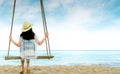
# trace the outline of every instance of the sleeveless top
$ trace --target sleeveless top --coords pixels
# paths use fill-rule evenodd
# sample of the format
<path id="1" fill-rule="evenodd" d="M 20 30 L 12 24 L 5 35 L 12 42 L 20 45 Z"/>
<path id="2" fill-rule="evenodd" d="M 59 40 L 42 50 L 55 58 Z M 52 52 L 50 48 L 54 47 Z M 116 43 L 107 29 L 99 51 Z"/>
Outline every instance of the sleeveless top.
<path id="1" fill-rule="evenodd" d="M 29 59 L 36 58 L 35 52 L 36 50 L 36 39 L 28 40 L 22 39 L 21 37 L 21 41 L 20 54 L 21 58 L 25 59 Z"/>

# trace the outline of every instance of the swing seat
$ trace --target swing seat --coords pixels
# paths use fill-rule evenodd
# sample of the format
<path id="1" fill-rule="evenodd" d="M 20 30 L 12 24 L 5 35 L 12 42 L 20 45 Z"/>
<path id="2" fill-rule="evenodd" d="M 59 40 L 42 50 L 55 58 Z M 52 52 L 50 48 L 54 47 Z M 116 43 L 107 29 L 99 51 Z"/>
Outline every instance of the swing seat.
<path id="1" fill-rule="evenodd" d="M 22 58 L 19 56 L 7 56 L 6 55 L 5 60 L 18 60 Z M 51 59 L 55 56 L 37 56 L 36 60 L 37 59 Z"/>

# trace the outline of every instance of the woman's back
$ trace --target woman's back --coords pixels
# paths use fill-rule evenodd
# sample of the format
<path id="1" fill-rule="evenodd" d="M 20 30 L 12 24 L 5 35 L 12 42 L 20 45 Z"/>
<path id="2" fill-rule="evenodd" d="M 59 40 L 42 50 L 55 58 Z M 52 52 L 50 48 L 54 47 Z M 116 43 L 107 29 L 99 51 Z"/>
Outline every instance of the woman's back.
<path id="1" fill-rule="evenodd" d="M 21 37 L 21 48 L 20 46 L 21 57 L 27 59 L 36 58 L 35 52 L 36 48 L 36 44 L 34 39 L 28 40 L 22 39 Z"/>

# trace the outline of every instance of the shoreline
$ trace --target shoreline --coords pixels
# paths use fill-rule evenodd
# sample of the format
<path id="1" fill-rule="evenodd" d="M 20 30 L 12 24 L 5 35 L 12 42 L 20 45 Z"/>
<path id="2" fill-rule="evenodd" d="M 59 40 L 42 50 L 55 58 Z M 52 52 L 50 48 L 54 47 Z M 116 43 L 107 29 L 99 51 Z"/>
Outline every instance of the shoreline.
<path id="1" fill-rule="evenodd" d="M 97 64 L 91 63 L 93 64 L 87 63 L 80 63 L 78 64 L 56 64 L 52 65 L 54 64 L 50 65 L 44 65 L 40 64 L 42 65 L 37 64 L 39 65 L 35 64 L 30 64 L 30 66 L 79 66 L 77 65 L 82 66 L 100 66 L 113 67 L 120 67 L 120 64 L 118 63 L 113 63 L 109 64 L 103 63 L 95 63 Z M 14 65 L 10 65 L 6 64 L 8 65 L 4 64 L 2 64 L 4 65 L 0 64 L 0 68 L 2 66 L 20 66 L 21 64 L 22 63 Z M 25 64 L 26 66 L 26 63 Z"/>
<path id="2" fill-rule="evenodd" d="M 31 74 L 120 74 L 120 67 L 105 66 L 103 65 L 87 65 L 89 66 L 85 65 L 72 66 L 62 65 L 56 65 L 52 66 L 30 66 Z M 19 74 L 19 73 L 21 70 L 21 66 L 19 65 L 17 66 L 0 66 L 0 74 Z"/>

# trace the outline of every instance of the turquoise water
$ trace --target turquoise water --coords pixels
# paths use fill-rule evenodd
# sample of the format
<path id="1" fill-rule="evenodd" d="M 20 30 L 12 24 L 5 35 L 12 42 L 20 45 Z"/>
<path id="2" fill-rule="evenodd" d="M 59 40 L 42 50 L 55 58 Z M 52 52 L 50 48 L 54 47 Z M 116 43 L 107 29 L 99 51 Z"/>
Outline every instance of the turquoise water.
<path id="1" fill-rule="evenodd" d="M 120 50 L 103 50 L 105 51 L 101 50 L 83 50 L 77 51 L 79 50 L 75 51 L 67 51 L 63 50 L 65 51 L 59 50 L 53 50 L 52 53 L 53 56 L 54 54 L 54 58 L 49 60 L 47 59 L 32 59 L 30 64 L 33 65 L 40 65 L 44 66 L 49 65 L 89 65 L 96 64 L 105 65 L 116 66 L 120 66 Z M 20 60 L 8 60 L 10 61 L 4 60 L 4 58 L 7 54 L 7 51 L 3 50 L 0 50 L 0 65 L 20 65 Z M 11 50 L 13 51 L 10 51 L 10 55 L 16 56 L 19 55 L 19 51 L 15 50 Z M 37 55 L 46 55 L 46 51 L 37 51 Z"/>

